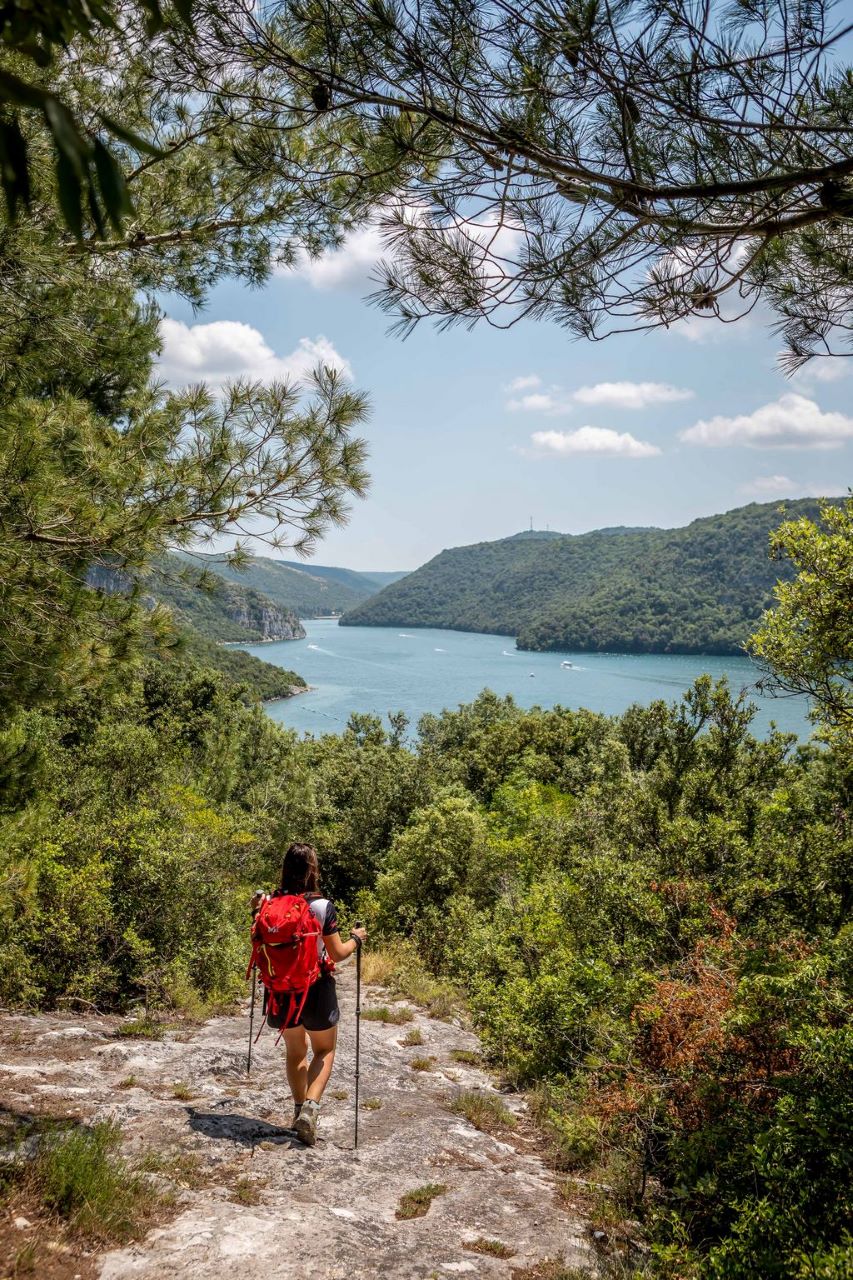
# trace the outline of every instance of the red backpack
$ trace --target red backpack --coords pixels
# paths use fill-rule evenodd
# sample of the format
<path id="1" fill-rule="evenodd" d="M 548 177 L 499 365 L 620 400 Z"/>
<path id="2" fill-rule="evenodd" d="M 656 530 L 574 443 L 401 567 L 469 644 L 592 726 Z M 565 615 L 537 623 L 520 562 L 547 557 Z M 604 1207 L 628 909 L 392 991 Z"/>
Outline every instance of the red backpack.
<path id="1" fill-rule="evenodd" d="M 317 940 L 321 937 L 321 930 L 308 902 L 300 895 L 277 893 L 264 900 L 252 925 L 252 953 L 247 972 L 247 978 L 255 966 L 269 994 L 269 1010 L 276 1016 L 281 1010 L 281 996 L 289 996 L 288 1012 L 285 1021 L 289 1021 L 296 1010 L 294 1022 L 298 1020 L 310 987 L 321 974 Z"/>

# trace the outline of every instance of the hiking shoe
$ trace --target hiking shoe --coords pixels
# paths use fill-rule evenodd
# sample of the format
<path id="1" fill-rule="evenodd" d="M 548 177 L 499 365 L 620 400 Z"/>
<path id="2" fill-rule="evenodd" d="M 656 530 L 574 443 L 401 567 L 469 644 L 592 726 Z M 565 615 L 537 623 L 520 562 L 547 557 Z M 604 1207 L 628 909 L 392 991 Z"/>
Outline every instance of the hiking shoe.
<path id="1" fill-rule="evenodd" d="M 316 1141 L 320 1107 L 319 1102 L 309 1100 L 302 1104 L 299 1114 L 293 1127 L 299 1140 L 306 1146 L 313 1146 Z"/>
<path id="2" fill-rule="evenodd" d="M 289 1127 L 291 1130 L 295 1130 L 297 1122 L 299 1118 L 301 1110 L 305 1103 L 295 1103 L 295 1109 L 291 1123 Z"/>

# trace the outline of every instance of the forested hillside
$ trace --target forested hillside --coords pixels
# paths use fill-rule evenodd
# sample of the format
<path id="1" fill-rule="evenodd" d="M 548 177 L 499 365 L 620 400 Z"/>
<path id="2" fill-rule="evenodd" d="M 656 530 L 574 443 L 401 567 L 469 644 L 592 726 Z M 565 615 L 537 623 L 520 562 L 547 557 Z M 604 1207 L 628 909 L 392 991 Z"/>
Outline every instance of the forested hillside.
<path id="1" fill-rule="evenodd" d="M 775 581 L 789 570 L 769 557 L 769 535 L 786 518 L 817 515 L 818 501 L 805 499 L 781 504 L 753 504 L 676 529 L 605 529 L 582 535 L 544 538 L 516 537 L 447 550 L 410 575 L 345 615 L 343 625 L 437 627 L 515 635 L 520 649 L 724 654 L 739 652 L 769 602 Z"/>
<path id="2" fill-rule="evenodd" d="M 237 586 L 260 592 L 279 607 L 305 618 L 342 613 L 375 595 L 382 587 L 405 576 L 401 573 L 369 574 L 347 569 L 256 556 L 246 568 L 235 568 L 224 562 L 222 556 L 193 556 L 193 563 L 203 563 L 214 574 Z"/>
<path id="3" fill-rule="evenodd" d="M 260 700 L 265 702 L 289 697 L 305 690 L 307 686 L 303 677 L 295 672 L 260 659 L 239 648 L 229 648 L 210 640 L 192 626 L 179 629 L 179 647 L 170 657 L 169 662 L 186 673 L 200 669 L 217 672 L 224 677 L 227 684 L 235 687 L 238 693 L 245 701 Z M 168 661 L 160 656 L 159 662 Z"/>

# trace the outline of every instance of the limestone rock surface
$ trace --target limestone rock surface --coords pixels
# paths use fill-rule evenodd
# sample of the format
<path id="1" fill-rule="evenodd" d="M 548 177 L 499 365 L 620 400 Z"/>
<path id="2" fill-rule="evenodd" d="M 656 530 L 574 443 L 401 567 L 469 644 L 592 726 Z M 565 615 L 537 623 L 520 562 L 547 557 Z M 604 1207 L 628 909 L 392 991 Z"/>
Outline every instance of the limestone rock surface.
<path id="1" fill-rule="evenodd" d="M 362 1021 L 359 1149 L 353 1150 L 355 986 L 351 965 L 338 969 L 342 1019 L 336 1068 L 322 1109 L 318 1144 L 311 1150 L 300 1145 L 288 1128 L 292 1112 L 276 1033 L 265 1029 L 254 1051 L 252 1075 L 247 1078 L 248 1006 L 237 1016 L 215 1018 L 199 1026 L 185 1025 L 158 1041 L 116 1038 L 116 1018 L 0 1017 L 0 1096 L 11 1110 L 116 1119 L 123 1125 L 126 1157 L 134 1161 L 155 1152 L 179 1189 L 177 1206 L 141 1240 L 95 1259 L 93 1274 L 103 1280 L 371 1280 L 424 1280 L 453 1276 L 506 1277 L 546 1259 L 560 1258 L 580 1274 L 597 1275 L 596 1253 L 587 1224 L 563 1205 L 536 1138 L 525 1125 L 508 1141 L 481 1132 L 449 1108 L 454 1093 L 462 1089 L 496 1090 L 485 1071 L 453 1060 L 451 1049 L 477 1049 L 473 1033 L 413 1008 L 413 1020 L 404 1026 Z M 402 1220 L 395 1216 L 402 1194 L 428 1183 L 444 1186 L 423 1217 Z M 480 1254 L 464 1247 L 479 1239 L 502 1242 L 513 1253 L 509 1259 Z M 414 1026 L 420 1029 L 424 1044 L 412 1049 L 401 1043 Z M 363 1005 L 387 1004 L 385 993 L 367 990 Z M 524 1098 L 510 1093 L 501 1101 L 523 1114 Z M 414 1070 L 412 1059 L 431 1057 L 433 1070 Z"/>

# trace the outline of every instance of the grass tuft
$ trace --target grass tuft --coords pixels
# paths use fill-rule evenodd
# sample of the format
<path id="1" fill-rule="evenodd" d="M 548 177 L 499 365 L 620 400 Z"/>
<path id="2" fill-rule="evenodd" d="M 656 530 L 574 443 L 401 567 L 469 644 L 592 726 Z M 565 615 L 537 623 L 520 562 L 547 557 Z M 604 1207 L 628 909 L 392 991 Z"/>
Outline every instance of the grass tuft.
<path id="1" fill-rule="evenodd" d="M 15 1280 L 19 1277 L 35 1275 L 36 1271 L 37 1241 L 34 1239 L 27 1242 L 16 1251 L 11 1263 L 11 1269 L 7 1274 Z"/>
<path id="2" fill-rule="evenodd" d="M 454 1048 L 450 1050 L 450 1057 L 453 1061 L 473 1066 L 479 1066 L 482 1061 L 482 1056 L 479 1051 L 462 1048 Z"/>
<path id="3" fill-rule="evenodd" d="M 427 1056 L 417 1056 L 411 1060 L 410 1065 L 411 1069 L 418 1072 L 428 1072 L 433 1070 L 435 1059 Z"/>
<path id="4" fill-rule="evenodd" d="M 588 1280 L 589 1272 L 568 1266 L 560 1259 L 541 1260 L 526 1268 L 513 1268 L 511 1272 L 511 1280 Z"/>
<path id="5" fill-rule="evenodd" d="M 370 1021 L 380 1021 L 387 1024 L 401 1025 L 412 1021 L 414 1016 L 412 1010 L 405 1008 L 391 1009 L 386 1006 L 381 1006 L 361 1010 L 361 1018 Z"/>
<path id="6" fill-rule="evenodd" d="M 364 949 L 362 955 L 362 977 L 365 984 L 385 985 L 391 982 L 399 965 L 399 956 L 396 949 L 388 947 L 373 947 L 369 950 Z"/>
<path id="7" fill-rule="evenodd" d="M 403 997 L 424 1008 L 432 1018 L 447 1019 L 462 1006 L 459 992 L 445 980 L 437 978 L 428 971 L 411 943 L 399 941 L 391 945 L 374 949 L 364 954 L 362 963 L 364 981 L 385 986 L 395 995 Z"/>
<path id="8" fill-rule="evenodd" d="M 400 1042 L 403 1047 L 411 1047 L 422 1046 L 425 1042 L 421 1031 L 419 1027 L 412 1027 Z"/>
<path id="9" fill-rule="evenodd" d="M 381 1099 L 377 1098 L 369 1098 L 364 1100 L 361 1104 L 362 1109 L 373 1111 L 381 1109 L 382 1105 Z"/>
<path id="10" fill-rule="evenodd" d="M 195 1095 L 195 1091 L 183 1082 L 178 1081 L 173 1084 L 172 1091 L 172 1098 L 176 1100 L 187 1101 L 191 1100 Z"/>
<path id="11" fill-rule="evenodd" d="M 462 1090 L 451 1099 L 450 1110 L 463 1116 L 476 1128 L 484 1132 L 492 1134 L 514 1128 L 516 1122 L 512 1112 L 494 1095 L 474 1090 Z"/>
<path id="12" fill-rule="evenodd" d="M 445 1184 L 426 1184 L 401 1195 L 395 1215 L 398 1219 L 405 1220 L 425 1216 L 428 1211 L 433 1200 L 446 1192 L 447 1188 Z"/>
<path id="13" fill-rule="evenodd" d="M 201 1160 L 200 1156 L 194 1153 L 177 1151 L 166 1152 L 153 1150 L 146 1153 L 137 1166 L 142 1172 L 159 1174 L 180 1186 L 192 1189 L 198 1189 L 208 1184 L 210 1176 L 210 1167 Z"/>
<path id="14" fill-rule="evenodd" d="M 125 1089 L 130 1089 L 136 1087 L 138 1083 L 138 1078 L 135 1074 L 131 1074 L 121 1080 L 118 1084 L 118 1088 Z"/>
<path id="15" fill-rule="evenodd" d="M 158 1198 L 144 1178 L 115 1153 L 121 1141 L 121 1129 L 112 1121 L 101 1121 L 88 1128 L 68 1130 L 45 1138 L 27 1171 L 27 1178 L 45 1209 L 63 1218 L 71 1230 L 105 1242 L 122 1241 L 132 1238 Z"/>
<path id="16" fill-rule="evenodd" d="M 115 1030 L 115 1036 L 125 1038 L 139 1038 L 153 1040 L 160 1040 L 167 1029 L 166 1025 L 154 1019 L 143 1017 L 122 1022 Z"/>
<path id="17" fill-rule="evenodd" d="M 506 1259 L 514 1256 L 516 1251 L 500 1241 L 481 1237 L 472 1241 L 463 1242 L 463 1249 L 476 1253 Z"/>
<path id="18" fill-rule="evenodd" d="M 266 1185 L 266 1180 L 251 1179 L 244 1176 L 236 1181 L 231 1191 L 231 1199 L 235 1202 L 246 1206 L 257 1205 L 260 1201 L 260 1189 Z"/>
<path id="19" fill-rule="evenodd" d="M 347 1100 L 349 1097 L 349 1091 L 344 1089 L 335 1089 L 330 1091 L 330 1097 L 340 1101 Z"/>

